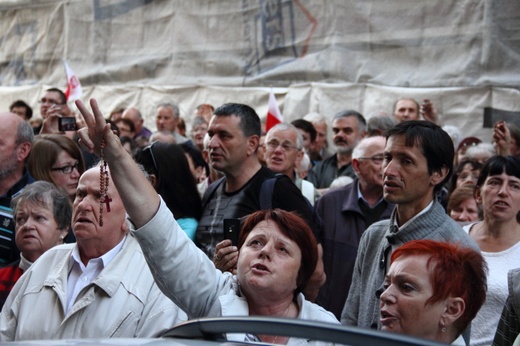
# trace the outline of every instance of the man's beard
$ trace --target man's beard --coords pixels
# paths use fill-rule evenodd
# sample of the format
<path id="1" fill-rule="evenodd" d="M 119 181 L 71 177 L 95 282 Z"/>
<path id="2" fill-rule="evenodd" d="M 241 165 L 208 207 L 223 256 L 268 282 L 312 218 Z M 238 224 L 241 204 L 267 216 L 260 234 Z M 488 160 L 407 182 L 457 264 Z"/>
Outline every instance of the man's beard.
<path id="1" fill-rule="evenodd" d="M 0 180 L 2 180 L 10 176 L 16 171 L 17 167 L 17 162 L 16 157 L 17 155 L 16 150 L 11 157 L 7 158 L 7 160 L 1 163 L 0 168 Z"/>
<path id="2" fill-rule="evenodd" d="M 349 146 L 341 145 L 337 145 L 335 144 L 336 149 L 337 153 L 342 154 L 352 154 L 353 150 L 354 149 Z"/>

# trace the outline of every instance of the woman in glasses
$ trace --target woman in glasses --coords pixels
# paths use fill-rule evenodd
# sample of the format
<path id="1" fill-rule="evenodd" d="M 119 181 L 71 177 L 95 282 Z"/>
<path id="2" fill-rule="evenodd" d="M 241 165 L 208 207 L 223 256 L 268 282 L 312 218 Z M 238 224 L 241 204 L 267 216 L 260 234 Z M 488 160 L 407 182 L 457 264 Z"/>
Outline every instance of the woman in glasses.
<path id="1" fill-rule="evenodd" d="M 66 192 L 72 202 L 76 193 L 79 178 L 85 169 L 84 159 L 78 145 L 72 140 L 64 135 L 50 134 L 46 134 L 37 136 L 33 144 L 28 161 L 28 170 L 35 180 L 49 181 Z"/>

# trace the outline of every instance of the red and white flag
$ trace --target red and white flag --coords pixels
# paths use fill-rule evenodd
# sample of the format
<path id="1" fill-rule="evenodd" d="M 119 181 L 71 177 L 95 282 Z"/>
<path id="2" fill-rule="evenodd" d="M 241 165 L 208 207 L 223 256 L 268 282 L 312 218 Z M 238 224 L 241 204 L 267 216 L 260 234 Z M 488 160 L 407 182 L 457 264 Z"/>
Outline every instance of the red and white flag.
<path id="1" fill-rule="evenodd" d="M 268 111 L 266 119 L 266 132 L 268 131 L 274 126 L 279 123 L 283 123 L 283 118 L 278 106 L 276 100 L 273 90 L 271 90 L 269 96 Z"/>
<path id="2" fill-rule="evenodd" d="M 64 63 L 67 79 L 67 88 L 65 92 L 66 98 L 67 96 L 67 101 L 73 101 L 80 98 L 82 94 L 82 88 L 78 78 L 77 77 L 73 71 L 71 70 L 66 61 L 64 61 Z"/>

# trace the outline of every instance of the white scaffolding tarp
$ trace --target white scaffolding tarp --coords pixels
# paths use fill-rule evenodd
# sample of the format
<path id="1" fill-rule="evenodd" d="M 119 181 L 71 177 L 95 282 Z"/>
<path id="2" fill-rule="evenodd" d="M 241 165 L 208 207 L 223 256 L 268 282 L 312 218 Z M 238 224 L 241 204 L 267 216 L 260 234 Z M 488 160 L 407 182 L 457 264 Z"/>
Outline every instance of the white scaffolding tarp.
<path id="1" fill-rule="evenodd" d="M 464 132 L 486 136 L 490 129 L 482 130 L 484 107 L 520 112 L 518 97 L 520 58 L 520 2 L 515 0 L 366 0 L 362 1 L 260 0 L 90 0 L 0 0 L 0 107 L 5 110 L 14 99 L 24 98 L 34 105 L 46 86 L 66 87 L 62 61 L 66 60 L 78 76 L 85 90 L 85 97 L 96 96 L 107 111 L 118 106 L 138 105 L 143 110 L 149 127 L 153 128 L 153 113 L 156 104 L 167 99 L 178 102 L 187 120 L 197 103 L 208 102 L 217 106 L 225 102 L 243 102 L 251 104 L 262 115 L 266 112 L 268 88 L 274 87 L 285 117 L 290 120 L 316 110 L 329 117 L 343 108 L 357 109 L 367 116 L 373 111 L 390 110 L 396 98 L 402 96 L 432 99 L 443 114 L 445 122 L 464 127 Z"/>

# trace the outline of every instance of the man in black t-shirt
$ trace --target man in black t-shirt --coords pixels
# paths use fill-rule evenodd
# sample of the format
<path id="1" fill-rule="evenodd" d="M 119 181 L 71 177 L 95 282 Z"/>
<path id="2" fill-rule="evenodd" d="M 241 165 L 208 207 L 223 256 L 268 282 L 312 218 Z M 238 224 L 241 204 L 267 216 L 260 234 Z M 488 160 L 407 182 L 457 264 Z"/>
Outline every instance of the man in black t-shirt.
<path id="1" fill-rule="evenodd" d="M 219 185 L 215 188 L 208 188 L 203 199 L 203 214 L 197 229 L 196 239 L 199 246 L 211 258 L 216 262 L 217 267 L 226 270 L 233 266 L 228 265 L 236 255 L 221 258 L 215 254 L 216 245 L 224 239 L 223 232 L 223 220 L 229 218 L 240 218 L 261 209 L 259 200 L 262 184 L 266 178 L 274 176 L 273 172 L 266 168 L 261 166 L 256 154 L 261 130 L 260 119 L 254 110 L 246 105 L 229 103 L 216 109 L 209 125 L 208 133 L 211 138 L 208 147 L 211 167 L 224 173 L 224 179 L 213 183 Z M 312 210 L 301 193 L 288 177 L 282 176 L 276 179 L 272 197 L 272 207 L 296 212 L 305 219 L 313 230 L 319 242 L 319 230 L 314 221 Z M 321 256 L 318 267 L 320 282 L 324 280 Z M 220 261 L 215 261 L 216 256 Z"/>

